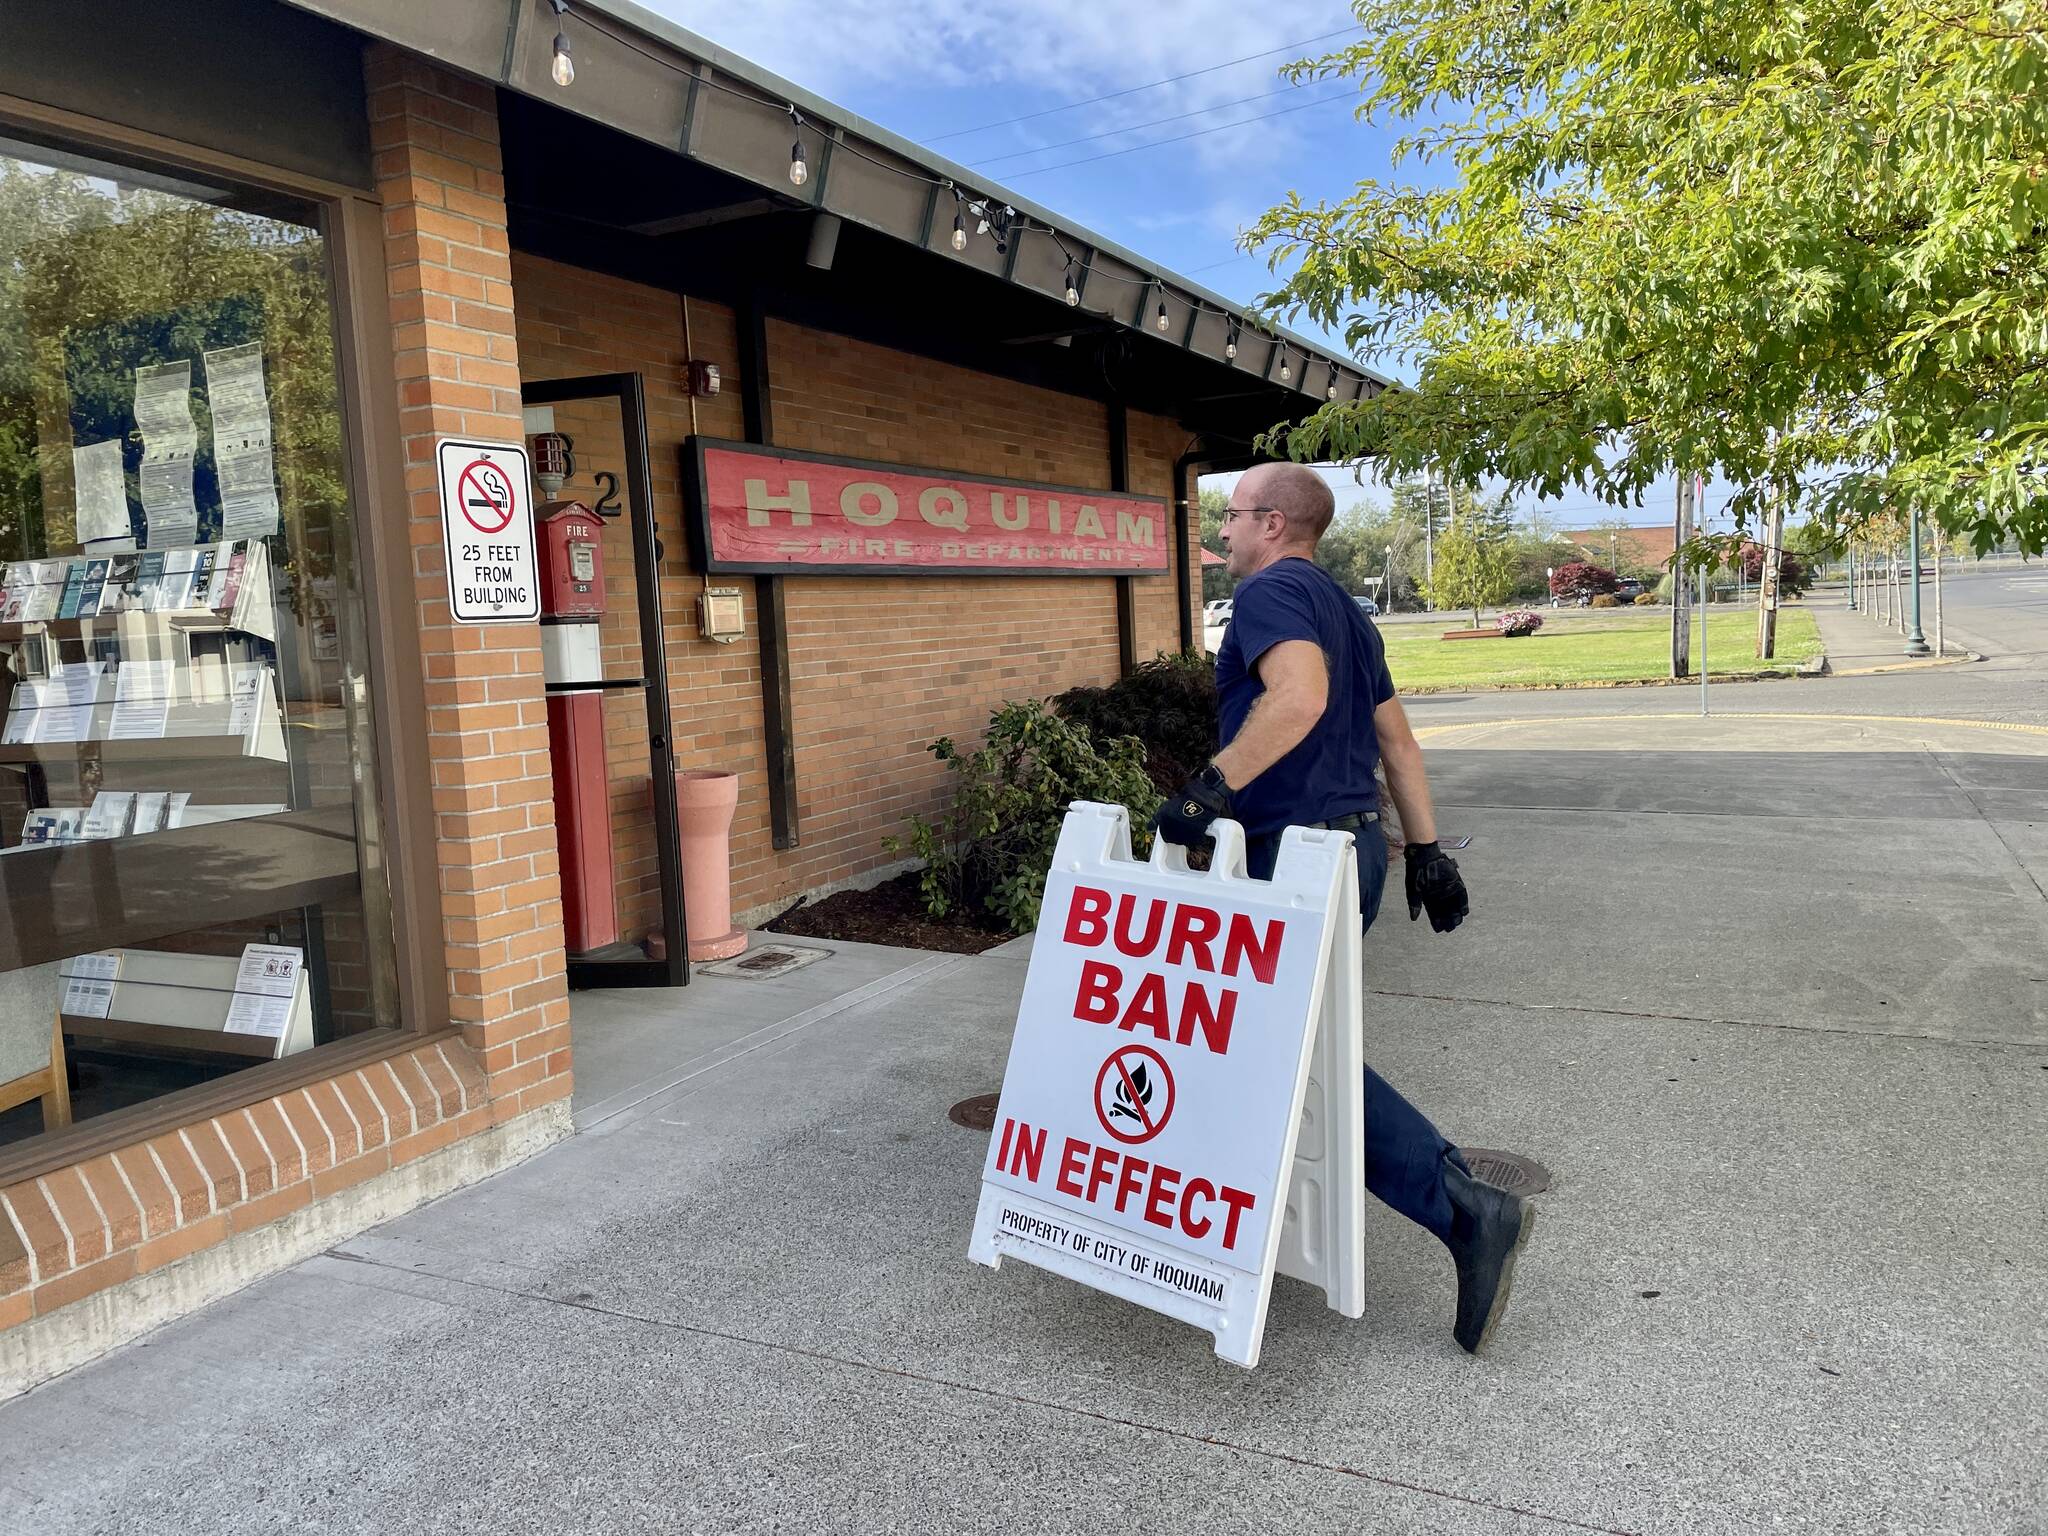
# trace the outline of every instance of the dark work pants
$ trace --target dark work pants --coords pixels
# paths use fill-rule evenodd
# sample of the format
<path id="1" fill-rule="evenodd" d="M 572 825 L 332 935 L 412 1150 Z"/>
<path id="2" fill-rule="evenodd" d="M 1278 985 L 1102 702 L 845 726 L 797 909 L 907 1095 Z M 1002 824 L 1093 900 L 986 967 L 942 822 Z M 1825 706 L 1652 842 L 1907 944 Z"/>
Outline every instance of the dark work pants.
<path id="1" fill-rule="evenodd" d="M 1442 1164 L 1447 1154 L 1463 1166 L 1463 1159 L 1428 1119 L 1368 1066 L 1365 1071 L 1365 1168 L 1368 1190 L 1390 1207 L 1448 1242 L 1453 1210 L 1443 1181 Z M 1385 838 L 1377 822 L 1355 829 L 1362 927 L 1368 931 L 1377 915 L 1388 874 L 1388 853 Z M 1270 879 L 1277 859 L 1279 835 L 1247 838 L 1247 871 L 1255 878 Z"/>

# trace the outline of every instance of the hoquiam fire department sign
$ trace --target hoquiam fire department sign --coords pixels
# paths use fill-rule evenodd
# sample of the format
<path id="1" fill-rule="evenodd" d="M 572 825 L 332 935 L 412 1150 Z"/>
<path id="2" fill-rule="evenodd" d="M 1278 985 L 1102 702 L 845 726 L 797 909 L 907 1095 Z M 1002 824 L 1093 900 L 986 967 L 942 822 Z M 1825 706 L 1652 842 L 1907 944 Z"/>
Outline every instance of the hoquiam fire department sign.
<path id="1" fill-rule="evenodd" d="M 1167 507 L 1161 499 L 831 457 L 697 437 L 685 449 L 691 533 L 704 570 L 736 573 L 1141 575 L 1168 571 L 1170 539 Z"/>
<path id="2" fill-rule="evenodd" d="M 1343 1316 L 1362 1316 L 1363 1098 L 1358 893 L 1351 834 L 1298 828 L 1286 831 L 1271 882 L 1245 877 L 1242 829 L 1220 819 L 1211 871 L 1189 872 L 1181 849 L 1160 842 L 1150 863 L 1132 860 L 1127 813 L 1120 807 L 1078 802 L 1069 810 L 1052 863 L 985 1169 L 969 1257 L 993 1267 L 1012 1256 L 1211 1331 L 1221 1357 L 1255 1366 L 1274 1273 L 1316 1282 Z"/>

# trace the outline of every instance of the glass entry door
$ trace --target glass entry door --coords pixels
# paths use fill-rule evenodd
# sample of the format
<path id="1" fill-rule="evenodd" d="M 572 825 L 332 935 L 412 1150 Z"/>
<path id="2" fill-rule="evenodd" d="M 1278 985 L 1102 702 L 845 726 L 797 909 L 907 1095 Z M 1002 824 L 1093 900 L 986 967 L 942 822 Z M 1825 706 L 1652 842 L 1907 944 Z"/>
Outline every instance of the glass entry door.
<path id="1" fill-rule="evenodd" d="M 526 383 L 522 390 L 535 473 L 536 538 L 550 546 L 542 619 L 570 987 L 682 985 L 688 978 L 674 766 L 658 573 L 661 554 L 654 525 L 641 375 L 622 373 Z"/>

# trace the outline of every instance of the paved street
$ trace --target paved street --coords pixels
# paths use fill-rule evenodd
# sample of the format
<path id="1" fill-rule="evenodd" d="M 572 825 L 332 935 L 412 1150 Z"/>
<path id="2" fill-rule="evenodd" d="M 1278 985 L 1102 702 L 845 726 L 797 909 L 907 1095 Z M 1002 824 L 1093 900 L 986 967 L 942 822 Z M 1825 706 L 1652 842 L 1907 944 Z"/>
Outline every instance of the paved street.
<path id="1" fill-rule="evenodd" d="M 282 1531 L 318 1527 L 490 1531 L 1176 1531 L 2025 1533 L 2048 1527 L 2048 827 L 2048 586 L 2031 570 L 1952 580 L 1950 618 L 1991 660 L 1900 673 L 1716 687 L 1708 721 L 1684 688 L 1439 696 L 1415 704 L 1448 832 L 1468 833 L 1474 922 L 1441 938 L 1391 905 L 1367 944 L 1369 1054 L 1458 1141 L 1527 1152 L 1555 1174 L 1509 1316 L 1487 1356 L 1467 1359 L 1449 1339 L 1450 1265 L 1434 1242 L 1375 1206 L 1368 1214 L 1368 1315 L 1353 1324 L 1283 1280 L 1255 1373 L 1218 1363 L 1204 1336 L 1015 1264 L 990 1275 L 963 1257 L 984 1138 L 947 1121 L 948 1105 L 997 1086 L 1026 960 L 1014 953 L 967 959 L 849 945 L 779 982 L 702 979 L 686 993 L 578 996 L 578 1137 L 516 1170 L 403 1218 L 0 1409 L 0 1529 L 10 1532 Z"/>

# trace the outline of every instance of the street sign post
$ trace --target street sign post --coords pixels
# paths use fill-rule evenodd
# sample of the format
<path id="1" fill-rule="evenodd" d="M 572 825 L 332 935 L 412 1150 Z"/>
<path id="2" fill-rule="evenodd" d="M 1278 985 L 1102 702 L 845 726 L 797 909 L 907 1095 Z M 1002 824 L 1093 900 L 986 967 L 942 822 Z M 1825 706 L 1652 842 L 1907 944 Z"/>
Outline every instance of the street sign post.
<path id="1" fill-rule="evenodd" d="M 1212 1332 L 1220 1356 L 1248 1368 L 1256 1364 L 1274 1274 L 1318 1284 L 1342 1316 L 1363 1315 L 1363 1066 L 1358 889 L 1351 833 L 1293 827 L 1285 833 L 1271 882 L 1246 877 L 1242 828 L 1219 819 L 1210 871 L 1189 871 L 1182 849 L 1160 841 L 1149 863 L 1133 860 L 1124 808 L 1077 801 L 1069 810 L 1053 859 L 991 1142 L 969 1254 L 992 1268 L 1012 1256 Z"/>

